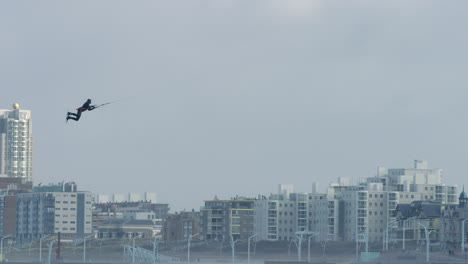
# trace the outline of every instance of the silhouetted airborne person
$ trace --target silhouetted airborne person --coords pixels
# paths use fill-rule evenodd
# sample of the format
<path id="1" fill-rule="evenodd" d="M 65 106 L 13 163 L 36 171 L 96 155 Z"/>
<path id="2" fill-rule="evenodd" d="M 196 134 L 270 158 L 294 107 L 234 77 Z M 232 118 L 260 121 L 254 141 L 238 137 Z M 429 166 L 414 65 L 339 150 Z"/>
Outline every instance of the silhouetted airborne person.
<path id="1" fill-rule="evenodd" d="M 80 119 L 81 115 L 81 113 L 88 110 L 89 112 L 97 107 L 93 105 L 91 105 L 91 99 L 88 99 L 82 106 L 77 109 L 77 113 L 68 112 L 66 120 L 68 121 L 70 119 L 77 121 Z"/>

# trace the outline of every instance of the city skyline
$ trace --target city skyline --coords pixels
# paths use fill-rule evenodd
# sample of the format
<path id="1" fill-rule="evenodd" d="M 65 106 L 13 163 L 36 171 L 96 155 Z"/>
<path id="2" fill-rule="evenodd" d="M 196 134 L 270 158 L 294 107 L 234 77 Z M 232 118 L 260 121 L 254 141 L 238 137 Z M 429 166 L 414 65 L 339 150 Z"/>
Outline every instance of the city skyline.
<path id="1" fill-rule="evenodd" d="M 34 131 L 34 184 L 76 181 L 82 190 L 99 193 L 156 192 L 161 203 L 170 203 L 173 211 L 198 209 L 202 201 L 224 196 L 268 194 L 280 183 L 294 184 L 299 192 L 308 192 L 317 181 L 321 190 L 338 177 L 349 177 L 354 181 L 375 175 L 377 166 L 410 168 L 414 159 L 428 160 L 430 167 L 444 169 L 444 183 L 465 185 L 468 128 L 466 114 L 468 110 L 465 72 L 468 38 L 464 33 L 468 20 L 463 12 L 468 4 L 463 2 L 450 5 L 434 1 L 390 1 L 377 4 L 371 1 L 351 1 L 344 3 L 292 0 L 288 1 L 200 1 L 189 3 L 181 1 L 131 3 L 114 1 L 67 3 L 43 1 L 36 3 L 5 2 L 0 4 L 0 32 L 4 40 L 0 44 L 1 96 L 0 109 L 9 109 L 13 102 L 32 112 Z M 107 107 L 84 113 L 79 122 L 65 123 L 66 113 L 78 107 L 89 97 L 97 104 L 121 100 Z"/>

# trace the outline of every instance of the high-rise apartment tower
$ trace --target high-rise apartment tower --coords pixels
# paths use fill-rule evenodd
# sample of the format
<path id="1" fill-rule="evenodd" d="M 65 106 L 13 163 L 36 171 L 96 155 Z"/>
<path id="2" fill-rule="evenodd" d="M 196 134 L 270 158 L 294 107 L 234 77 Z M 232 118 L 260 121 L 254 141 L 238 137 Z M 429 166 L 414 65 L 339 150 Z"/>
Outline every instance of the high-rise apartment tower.
<path id="1" fill-rule="evenodd" d="M 32 132 L 32 127 L 31 110 L 20 110 L 18 103 L 13 103 L 13 110 L 0 109 L 0 175 L 5 175 L 8 177 L 13 177 L 22 178 L 28 181 L 32 181 L 32 155 L 33 151 Z"/>

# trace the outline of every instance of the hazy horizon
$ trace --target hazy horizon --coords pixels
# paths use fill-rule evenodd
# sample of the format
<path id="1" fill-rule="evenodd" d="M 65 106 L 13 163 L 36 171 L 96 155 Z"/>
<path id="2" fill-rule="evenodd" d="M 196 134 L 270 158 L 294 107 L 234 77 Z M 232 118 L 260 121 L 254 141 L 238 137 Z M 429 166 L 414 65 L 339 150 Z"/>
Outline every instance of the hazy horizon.
<path id="1" fill-rule="evenodd" d="M 1 109 L 10 109 L 13 102 L 32 112 L 34 140 L 34 184 L 76 181 L 79 189 L 96 193 L 156 192 L 160 203 L 169 203 L 172 211 L 197 209 L 216 195 L 221 199 L 275 193 L 279 183 L 293 184 L 298 192 L 309 192 L 313 182 L 318 182 L 321 190 L 338 177 L 350 177 L 353 181 L 375 175 L 377 166 L 392 168 L 411 168 L 415 159 L 428 160 L 430 168 L 444 169 L 444 183 L 462 185 L 466 183 L 464 166 L 468 158 L 467 125 L 467 48 L 468 2 L 412 1 L 318 1 L 294 0 L 144 1 L 86 1 L 72 2 L 42 1 L 38 2 L 10 1 L 0 3 L 0 65 Z M 97 104 L 120 100 L 113 104 L 83 114 L 79 122 L 65 122 L 66 113 L 80 106 L 89 97 Z"/>

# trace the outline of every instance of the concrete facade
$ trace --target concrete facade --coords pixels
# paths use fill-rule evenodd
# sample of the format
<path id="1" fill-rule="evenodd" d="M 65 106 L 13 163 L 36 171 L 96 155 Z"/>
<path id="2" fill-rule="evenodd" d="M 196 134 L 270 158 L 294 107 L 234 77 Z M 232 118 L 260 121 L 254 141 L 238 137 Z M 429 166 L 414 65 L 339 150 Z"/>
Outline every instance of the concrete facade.
<path id="1" fill-rule="evenodd" d="M 32 181 L 33 177 L 33 168 L 32 164 L 33 154 L 33 147 L 32 126 L 31 111 L 27 110 L 21 110 L 18 104 L 15 103 L 12 110 L 0 109 L 0 175 L 5 175 L 9 177 L 16 177 L 25 179 L 28 181 Z"/>
<path id="2" fill-rule="evenodd" d="M 234 239 L 247 239 L 253 234 L 254 226 L 254 198 L 236 197 L 229 200 L 220 200 L 216 198 L 213 200 L 205 201 L 205 206 L 201 208 L 200 212 L 201 214 L 200 235 L 202 240 L 209 240 L 230 239 L 230 235 L 232 235 Z"/>
<path id="3" fill-rule="evenodd" d="M 92 233 L 92 194 L 88 192 L 34 192 L 30 193 L 22 193 L 17 195 L 17 201 L 16 205 L 17 217 L 16 238 L 19 243 L 27 242 L 38 239 L 43 236 L 60 232 L 63 237 L 70 237 L 81 236 Z"/>

